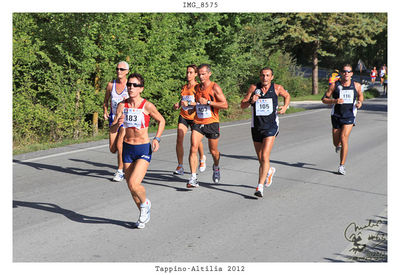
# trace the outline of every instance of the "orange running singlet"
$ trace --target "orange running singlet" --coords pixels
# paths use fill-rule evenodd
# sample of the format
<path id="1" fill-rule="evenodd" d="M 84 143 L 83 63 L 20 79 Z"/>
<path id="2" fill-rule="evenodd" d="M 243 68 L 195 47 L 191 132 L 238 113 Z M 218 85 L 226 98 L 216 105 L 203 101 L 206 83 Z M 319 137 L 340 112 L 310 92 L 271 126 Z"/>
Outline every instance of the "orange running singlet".
<path id="1" fill-rule="evenodd" d="M 218 109 L 206 104 L 205 105 L 197 104 L 196 106 L 196 110 L 194 119 L 194 123 L 197 124 L 209 124 L 217 122 L 219 122 L 219 115 L 218 113 L 219 109 Z M 196 102 L 199 102 L 199 99 L 202 97 L 210 101 L 216 102 L 214 93 L 213 88 L 215 84 L 214 82 L 211 82 L 209 86 L 205 89 L 201 91 L 200 84 L 199 84 L 195 86 L 195 94 Z"/>
<path id="2" fill-rule="evenodd" d="M 181 91 L 181 99 L 182 101 L 195 102 L 195 92 L 194 90 L 195 86 L 193 86 L 190 88 L 186 87 L 189 85 L 185 84 L 187 85 L 184 85 Z M 191 114 L 189 114 L 189 110 L 191 110 L 195 107 L 194 106 L 190 106 L 186 107 L 185 106 L 181 106 L 181 108 L 180 115 L 185 119 L 190 120 L 194 120 L 195 112 L 194 112 Z"/>

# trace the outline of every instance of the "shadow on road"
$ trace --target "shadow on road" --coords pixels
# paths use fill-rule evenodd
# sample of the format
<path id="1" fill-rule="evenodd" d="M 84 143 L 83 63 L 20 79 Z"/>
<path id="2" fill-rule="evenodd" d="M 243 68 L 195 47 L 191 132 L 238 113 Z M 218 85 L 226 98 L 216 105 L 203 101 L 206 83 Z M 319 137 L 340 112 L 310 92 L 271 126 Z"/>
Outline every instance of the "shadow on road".
<path id="1" fill-rule="evenodd" d="M 189 178 L 189 172 L 187 178 L 182 178 L 176 175 L 173 175 L 171 171 L 155 170 L 149 170 L 144 179 L 142 183 L 153 185 L 171 188 L 175 189 L 176 191 L 185 192 L 190 192 L 194 190 L 185 187 Z M 247 199 L 257 199 L 257 198 L 243 194 L 230 190 L 221 189 L 216 187 L 225 187 L 223 186 L 235 187 L 254 188 L 253 186 L 243 185 L 231 185 L 219 183 L 220 184 L 212 184 L 199 181 L 200 186 L 207 188 L 230 193 L 242 196 Z M 171 183 L 175 182 L 179 184 L 179 186 L 176 186 L 168 184 L 159 184 L 160 181 Z"/>
<path id="2" fill-rule="evenodd" d="M 310 167 L 306 167 L 309 166 L 316 166 L 315 164 L 302 162 L 292 163 L 287 162 L 283 161 L 274 160 L 270 160 L 271 163 L 281 164 L 282 165 L 294 167 L 319 171 L 325 172 L 333 174 L 338 174 L 338 172 L 336 171 L 322 169 Z"/>
<path id="3" fill-rule="evenodd" d="M 240 187 L 249 188 L 253 190 L 255 190 L 255 188 L 254 186 L 244 185 L 235 185 L 219 183 L 215 184 L 200 182 L 199 183 L 201 187 L 203 187 L 214 190 L 225 192 L 241 196 L 246 199 L 255 200 L 259 199 L 258 198 L 254 196 L 249 196 L 251 195 L 244 194 L 230 190 L 222 189 L 217 187 L 222 187 L 226 186 L 231 187 Z"/>
<path id="4" fill-rule="evenodd" d="M 316 166 L 315 164 L 302 162 L 292 163 L 282 161 L 274 160 L 270 160 L 270 163 L 280 164 L 282 165 L 296 167 L 301 168 L 308 169 L 325 172 L 329 173 L 338 174 L 336 171 L 326 170 L 317 168 L 307 167 L 308 166 Z M 234 155 L 231 155 L 223 154 L 221 152 L 221 156 L 230 158 L 241 159 L 249 159 L 258 161 L 257 157 L 255 156 Z"/>
<path id="5" fill-rule="evenodd" d="M 73 175 L 93 177 L 112 180 L 112 173 L 105 169 L 84 169 L 76 167 L 64 167 L 53 165 L 40 163 L 30 162 L 25 162 L 18 160 L 13 160 L 13 162 L 23 165 L 29 166 L 38 170 L 51 170 L 59 172 L 73 174 Z M 75 159 L 69 159 L 77 162 L 83 162 L 95 166 L 99 167 L 103 167 L 115 169 L 115 165 L 111 165 L 107 164 L 94 162 L 90 161 Z"/>
<path id="6" fill-rule="evenodd" d="M 220 156 L 225 157 L 237 159 L 247 159 L 254 160 L 258 161 L 257 156 L 254 155 L 254 156 L 237 155 L 229 155 L 221 153 L 220 152 Z"/>
<path id="7" fill-rule="evenodd" d="M 80 214 L 70 210 L 62 208 L 55 204 L 49 203 L 35 202 L 31 202 L 19 201 L 13 200 L 13 208 L 24 207 L 55 213 L 64 215 L 67 218 L 75 222 L 85 223 L 98 224 L 109 224 L 116 225 L 131 229 L 136 228 L 136 223 L 132 222 L 128 222 L 110 219 L 98 217 L 94 217 Z"/>
<path id="8" fill-rule="evenodd" d="M 149 169 L 146 174 L 142 182 L 143 183 L 158 186 L 166 187 L 175 189 L 177 191 L 184 192 L 191 191 L 191 189 L 184 188 L 183 186 L 187 186 L 186 185 L 188 178 L 182 178 L 178 175 L 174 175 L 173 172 L 169 171 L 161 170 L 153 170 Z M 178 186 L 167 184 L 162 184 L 157 182 L 161 182 L 176 183 L 180 185 Z"/>

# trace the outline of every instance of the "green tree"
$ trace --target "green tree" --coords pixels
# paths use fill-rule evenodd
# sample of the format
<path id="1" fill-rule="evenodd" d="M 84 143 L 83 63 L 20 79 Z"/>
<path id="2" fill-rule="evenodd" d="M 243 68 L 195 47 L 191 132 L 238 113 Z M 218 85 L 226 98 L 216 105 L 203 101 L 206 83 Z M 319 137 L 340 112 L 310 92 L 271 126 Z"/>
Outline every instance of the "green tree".
<path id="1" fill-rule="evenodd" d="M 335 52 L 346 50 L 350 47 L 353 48 L 360 46 L 365 47 L 370 44 L 376 43 L 374 37 L 376 32 L 381 32 L 384 28 L 377 18 L 372 17 L 362 13 L 291 13 L 287 14 L 274 14 L 274 21 L 276 28 L 276 34 L 280 41 L 279 44 L 288 51 L 298 44 L 307 49 L 303 52 L 311 57 L 313 69 L 312 70 L 312 94 L 318 94 L 318 64 L 320 56 L 335 56 Z"/>

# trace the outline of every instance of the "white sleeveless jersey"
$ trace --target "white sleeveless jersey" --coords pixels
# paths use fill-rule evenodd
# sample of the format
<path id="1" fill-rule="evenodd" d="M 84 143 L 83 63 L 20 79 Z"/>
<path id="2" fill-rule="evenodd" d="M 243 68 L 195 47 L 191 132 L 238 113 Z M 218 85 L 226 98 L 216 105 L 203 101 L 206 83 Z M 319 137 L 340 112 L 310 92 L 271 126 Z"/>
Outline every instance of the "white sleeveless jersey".
<path id="1" fill-rule="evenodd" d="M 124 89 L 119 95 L 116 89 L 116 81 L 114 80 L 111 93 L 111 112 L 114 116 L 115 115 L 117 111 L 117 107 L 120 102 L 128 98 L 129 96 L 126 85 Z"/>

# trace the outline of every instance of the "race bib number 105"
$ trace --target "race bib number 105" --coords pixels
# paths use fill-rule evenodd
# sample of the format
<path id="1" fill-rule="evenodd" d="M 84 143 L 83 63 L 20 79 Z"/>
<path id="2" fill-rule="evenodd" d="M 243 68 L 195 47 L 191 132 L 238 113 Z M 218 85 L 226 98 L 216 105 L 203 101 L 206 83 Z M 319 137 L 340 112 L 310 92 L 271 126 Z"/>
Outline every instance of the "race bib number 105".
<path id="1" fill-rule="evenodd" d="M 256 103 L 256 116 L 265 116 L 270 115 L 273 111 L 273 103 L 272 98 L 266 98 L 264 99 L 258 99 Z"/>

